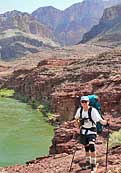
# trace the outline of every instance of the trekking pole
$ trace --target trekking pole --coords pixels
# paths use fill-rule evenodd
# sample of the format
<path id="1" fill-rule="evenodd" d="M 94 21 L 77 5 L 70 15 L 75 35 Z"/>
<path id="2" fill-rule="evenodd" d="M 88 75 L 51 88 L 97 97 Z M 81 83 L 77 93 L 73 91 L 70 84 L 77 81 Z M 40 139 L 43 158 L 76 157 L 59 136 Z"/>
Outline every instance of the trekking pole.
<path id="1" fill-rule="evenodd" d="M 70 167 L 69 172 L 70 173 L 71 171 L 72 165 L 76 151 L 76 146 L 73 152 L 73 155 Z"/>
<path id="2" fill-rule="evenodd" d="M 106 173 L 107 173 L 108 169 L 108 155 L 109 143 L 109 124 L 107 127 L 108 131 L 107 138 L 107 142 L 106 155 Z"/>

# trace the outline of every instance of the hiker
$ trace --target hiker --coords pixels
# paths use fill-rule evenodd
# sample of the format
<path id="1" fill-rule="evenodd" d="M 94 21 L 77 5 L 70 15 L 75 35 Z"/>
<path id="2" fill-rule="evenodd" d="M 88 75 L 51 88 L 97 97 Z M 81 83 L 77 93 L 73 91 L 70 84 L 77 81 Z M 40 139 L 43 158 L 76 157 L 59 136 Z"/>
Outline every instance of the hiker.
<path id="1" fill-rule="evenodd" d="M 90 107 L 89 104 L 89 97 L 87 96 L 82 96 L 80 100 L 81 106 L 77 110 L 75 117 L 77 124 L 80 129 L 80 143 L 84 145 L 85 149 L 86 157 L 86 161 L 83 167 L 82 166 L 82 170 L 89 169 L 91 168 L 91 173 L 96 173 L 96 151 L 95 144 L 97 131 L 96 133 L 96 123 L 99 122 L 104 125 L 109 125 L 109 120 L 103 120 L 99 113 L 94 107 Z M 89 116 L 89 111 L 91 111 L 91 115 L 92 121 L 90 120 L 88 114 Z M 82 111 L 81 114 L 82 114 L 81 117 L 82 117 L 80 120 L 80 111 Z"/>

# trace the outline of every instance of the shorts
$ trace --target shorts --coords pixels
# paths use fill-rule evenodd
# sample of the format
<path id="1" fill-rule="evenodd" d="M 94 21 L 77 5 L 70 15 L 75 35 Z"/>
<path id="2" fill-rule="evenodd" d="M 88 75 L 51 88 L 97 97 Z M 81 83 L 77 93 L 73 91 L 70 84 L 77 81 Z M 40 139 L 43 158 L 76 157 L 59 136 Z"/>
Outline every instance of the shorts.
<path id="1" fill-rule="evenodd" d="M 84 145 L 90 144 L 88 143 L 91 141 L 95 143 L 96 139 L 96 134 L 92 134 L 86 135 L 80 134 L 80 143 Z"/>

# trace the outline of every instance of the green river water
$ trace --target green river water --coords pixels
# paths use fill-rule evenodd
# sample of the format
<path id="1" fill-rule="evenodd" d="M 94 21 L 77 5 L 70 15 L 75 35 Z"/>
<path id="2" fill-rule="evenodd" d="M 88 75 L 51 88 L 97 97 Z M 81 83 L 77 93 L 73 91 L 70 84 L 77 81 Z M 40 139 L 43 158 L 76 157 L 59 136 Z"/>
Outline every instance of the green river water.
<path id="1" fill-rule="evenodd" d="M 18 164 L 23 164 L 27 161 L 35 159 L 37 157 L 44 156 L 42 155 L 47 155 L 49 150 L 49 146 L 51 145 L 51 141 L 53 136 L 53 127 L 46 122 L 42 114 L 41 113 L 34 110 L 30 106 L 26 104 L 10 98 L 1 98 L 0 96 L 0 166 L 6 166 Z"/>

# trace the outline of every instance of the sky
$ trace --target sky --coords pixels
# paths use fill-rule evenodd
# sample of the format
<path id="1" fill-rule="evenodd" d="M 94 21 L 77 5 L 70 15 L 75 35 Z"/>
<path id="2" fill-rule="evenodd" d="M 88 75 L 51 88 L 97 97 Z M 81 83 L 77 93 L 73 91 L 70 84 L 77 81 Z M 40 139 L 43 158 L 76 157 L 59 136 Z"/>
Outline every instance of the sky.
<path id="1" fill-rule="evenodd" d="M 22 12 L 26 12 L 31 13 L 35 10 L 39 8 L 39 7 L 50 6 L 50 5 L 58 9 L 63 10 L 76 3 L 84 1 L 82 0 L 0 0 L 0 14 L 1 14 L 8 11 L 17 10 Z"/>

